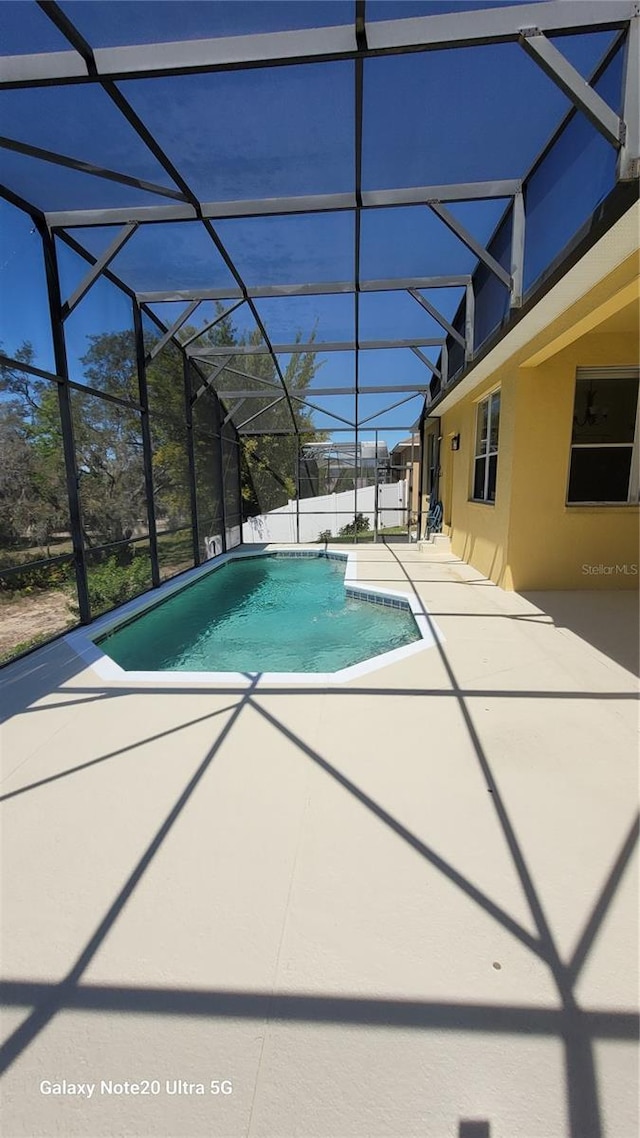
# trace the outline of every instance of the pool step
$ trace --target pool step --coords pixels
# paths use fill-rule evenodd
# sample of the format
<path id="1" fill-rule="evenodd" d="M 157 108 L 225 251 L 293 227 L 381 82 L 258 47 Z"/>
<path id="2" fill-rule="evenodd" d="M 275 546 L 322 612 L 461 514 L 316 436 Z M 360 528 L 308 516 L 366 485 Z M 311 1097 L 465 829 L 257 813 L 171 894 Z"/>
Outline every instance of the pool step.
<path id="1" fill-rule="evenodd" d="M 451 547 L 450 543 L 450 539 L 448 535 L 441 533 L 436 533 L 431 535 L 428 539 L 421 540 L 418 544 L 418 548 L 420 552 L 429 552 L 435 550 L 442 552 L 449 552 Z"/>

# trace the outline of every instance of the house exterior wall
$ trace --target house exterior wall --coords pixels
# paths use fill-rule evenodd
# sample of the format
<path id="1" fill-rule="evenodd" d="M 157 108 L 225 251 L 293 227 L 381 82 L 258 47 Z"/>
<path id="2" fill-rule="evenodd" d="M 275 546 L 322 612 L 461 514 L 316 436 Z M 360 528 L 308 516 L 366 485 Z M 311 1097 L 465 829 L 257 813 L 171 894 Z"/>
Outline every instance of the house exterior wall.
<path id="1" fill-rule="evenodd" d="M 440 491 L 443 508 L 444 532 L 450 535 L 452 552 L 507 589 L 513 587 L 508 558 L 508 544 L 511 502 L 511 472 L 513 461 L 517 384 L 517 373 L 502 368 L 465 398 L 441 419 L 441 472 Z M 477 404 L 499 385 L 501 392 L 501 404 L 496 499 L 492 504 L 471 501 L 476 428 Z M 459 434 L 459 450 L 451 450 L 452 439 Z"/>
<path id="2" fill-rule="evenodd" d="M 625 264 L 594 290 L 590 301 L 561 314 L 557 321 L 465 394 L 449 411 L 442 411 L 440 433 L 442 437 L 440 495 L 443 503 L 445 530 L 451 537 L 452 551 L 502 587 L 517 590 L 558 589 L 637 588 L 639 582 L 638 505 L 566 505 L 577 367 L 638 367 L 640 360 L 638 290 L 638 258 Z M 492 505 L 471 501 L 478 402 L 499 386 L 501 401 L 496 497 Z M 451 438 L 460 435 L 460 450 L 451 451 Z"/>
<path id="3" fill-rule="evenodd" d="M 638 366 L 638 335 L 602 335 L 596 331 L 534 369 L 521 369 L 518 376 L 518 403 L 512 476 L 509 557 L 514 589 L 638 588 L 638 505 L 566 505 L 569 472 L 576 369 L 582 367 Z"/>

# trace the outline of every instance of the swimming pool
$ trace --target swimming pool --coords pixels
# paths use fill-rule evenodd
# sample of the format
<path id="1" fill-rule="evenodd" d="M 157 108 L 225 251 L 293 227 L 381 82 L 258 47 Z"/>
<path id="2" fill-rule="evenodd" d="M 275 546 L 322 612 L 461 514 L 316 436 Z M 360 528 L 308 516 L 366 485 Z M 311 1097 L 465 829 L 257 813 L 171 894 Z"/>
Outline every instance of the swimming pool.
<path id="1" fill-rule="evenodd" d="M 96 639 L 97 646 L 125 672 L 218 673 L 335 673 L 371 658 L 418 643 L 423 637 L 407 599 L 376 591 L 365 592 L 352 581 L 345 583 L 346 555 L 321 553 L 287 554 L 281 552 L 230 558 L 167 598 Z"/>

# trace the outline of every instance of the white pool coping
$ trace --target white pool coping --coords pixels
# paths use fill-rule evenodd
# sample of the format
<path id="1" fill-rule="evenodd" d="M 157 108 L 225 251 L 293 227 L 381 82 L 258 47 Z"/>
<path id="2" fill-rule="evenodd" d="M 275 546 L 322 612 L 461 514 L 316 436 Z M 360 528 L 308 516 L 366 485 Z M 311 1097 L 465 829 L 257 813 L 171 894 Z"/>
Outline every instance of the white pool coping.
<path id="1" fill-rule="evenodd" d="M 148 685 L 210 685 L 255 686 L 259 684 L 331 686 L 357 679 L 381 668 L 407 659 L 445 639 L 416 594 L 380 587 L 358 580 L 357 555 L 354 551 L 319 550 L 317 545 L 295 547 L 273 544 L 255 551 L 241 547 L 211 559 L 196 567 L 129 601 L 91 623 L 68 634 L 64 638 L 67 645 L 105 681 L 137 687 Z M 410 644 L 373 657 L 332 673 L 269 672 L 127 671 L 106 655 L 95 641 L 124 622 L 135 617 L 230 561 L 283 553 L 293 555 L 307 552 L 346 561 L 344 587 L 362 593 L 405 602 L 414 617 L 421 639 Z"/>

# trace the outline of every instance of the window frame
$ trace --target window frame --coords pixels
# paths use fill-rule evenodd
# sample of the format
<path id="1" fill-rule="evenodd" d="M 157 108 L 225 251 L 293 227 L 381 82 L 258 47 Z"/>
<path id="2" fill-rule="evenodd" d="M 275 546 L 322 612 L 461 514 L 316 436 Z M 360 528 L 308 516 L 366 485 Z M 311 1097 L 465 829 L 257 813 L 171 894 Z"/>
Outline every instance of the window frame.
<path id="1" fill-rule="evenodd" d="M 475 423 L 474 450 L 472 462 L 470 502 L 494 506 L 497 498 L 497 468 L 499 449 L 500 414 L 501 408 L 501 386 L 497 386 L 476 403 Z M 482 460 L 485 464 L 483 484 L 483 496 L 478 498 L 475 494 L 476 470 L 477 462 Z M 496 458 L 496 478 L 495 495 L 492 499 L 488 496 L 490 463 L 492 457 Z M 484 449 L 480 452 L 480 419 L 483 406 L 487 406 L 487 416 L 486 439 Z M 493 419 L 492 413 L 494 401 L 498 397 L 498 427 L 495 448 L 491 446 L 492 423 Z"/>
<path id="2" fill-rule="evenodd" d="M 638 506 L 640 502 L 640 368 L 636 366 L 622 367 L 618 366 L 609 368 L 577 368 L 574 378 L 572 416 L 572 426 L 566 484 L 565 503 L 566 508 L 597 507 L 612 508 L 619 507 Z M 573 442 L 573 418 L 576 412 L 575 402 L 577 389 L 577 384 L 579 379 L 612 382 L 627 379 L 636 379 L 638 383 L 634 435 L 631 443 L 617 443 Z M 573 500 L 569 498 L 573 452 L 580 449 L 627 449 L 631 448 L 631 459 L 626 499 Z"/>

